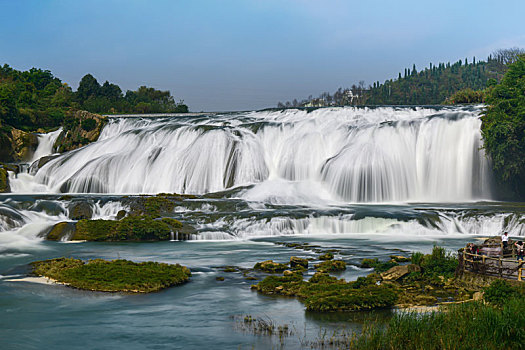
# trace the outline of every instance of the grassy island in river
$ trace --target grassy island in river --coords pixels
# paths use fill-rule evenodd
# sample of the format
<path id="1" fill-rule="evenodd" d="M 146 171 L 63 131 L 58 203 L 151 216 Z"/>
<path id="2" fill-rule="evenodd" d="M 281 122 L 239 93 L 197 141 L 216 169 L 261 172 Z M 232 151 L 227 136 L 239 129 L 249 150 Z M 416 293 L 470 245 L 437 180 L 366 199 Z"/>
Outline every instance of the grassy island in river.
<path id="1" fill-rule="evenodd" d="M 125 260 L 117 260 L 109 261 L 98 259 L 85 262 L 79 259 L 69 258 L 59 258 L 47 260 L 32 262 L 33 274 L 50 278 L 75 288 L 95 291 L 144 293 L 155 292 L 162 289 L 187 282 L 191 274 L 189 269 L 178 264 L 174 265 L 154 262 L 147 262 L 137 263 Z"/>

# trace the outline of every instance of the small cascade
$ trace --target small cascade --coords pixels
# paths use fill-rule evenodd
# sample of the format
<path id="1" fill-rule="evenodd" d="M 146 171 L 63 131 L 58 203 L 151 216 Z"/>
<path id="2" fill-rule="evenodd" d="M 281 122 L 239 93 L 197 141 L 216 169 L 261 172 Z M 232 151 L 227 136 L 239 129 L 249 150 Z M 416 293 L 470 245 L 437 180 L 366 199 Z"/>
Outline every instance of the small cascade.
<path id="1" fill-rule="evenodd" d="M 52 132 L 46 133 L 38 134 L 38 144 L 37 148 L 34 153 L 30 162 L 29 161 L 29 165 L 38 160 L 42 157 L 50 155 L 53 153 L 53 146 L 56 140 L 61 133 L 63 129 L 59 128 L 58 130 Z"/>

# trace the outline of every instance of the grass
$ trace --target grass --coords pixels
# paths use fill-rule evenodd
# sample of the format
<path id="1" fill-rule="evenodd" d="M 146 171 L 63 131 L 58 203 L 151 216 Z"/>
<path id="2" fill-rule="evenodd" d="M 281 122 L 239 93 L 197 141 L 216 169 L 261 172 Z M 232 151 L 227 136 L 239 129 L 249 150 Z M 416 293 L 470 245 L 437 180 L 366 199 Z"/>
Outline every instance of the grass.
<path id="1" fill-rule="evenodd" d="M 395 316 L 391 319 L 385 328 L 378 325 L 373 325 L 365 329 L 363 333 L 355 339 L 353 344 L 348 344 L 350 349 L 471 349 L 525 349 L 525 312 L 525 297 L 508 299 L 502 307 L 497 307 L 479 302 L 472 302 L 450 306 L 442 312 L 434 312 L 426 314 L 410 313 L 402 313 Z"/>
<path id="2" fill-rule="evenodd" d="M 165 288 L 187 282 L 192 273 L 188 268 L 177 264 L 173 265 L 154 262 L 147 262 L 137 263 L 125 260 L 117 260 L 109 261 L 97 259 L 86 262 L 79 259 L 67 258 L 54 259 L 34 262 L 32 264 L 34 275 L 48 277 L 76 288 L 96 291 L 113 292 L 141 292 L 146 293 L 158 291 Z"/>

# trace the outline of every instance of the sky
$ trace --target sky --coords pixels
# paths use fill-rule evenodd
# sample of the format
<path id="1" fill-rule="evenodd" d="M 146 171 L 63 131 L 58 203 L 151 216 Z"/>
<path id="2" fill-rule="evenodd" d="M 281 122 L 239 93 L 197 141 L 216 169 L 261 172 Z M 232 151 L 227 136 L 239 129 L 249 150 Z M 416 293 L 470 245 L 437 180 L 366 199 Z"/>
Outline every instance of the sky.
<path id="1" fill-rule="evenodd" d="M 445 62 L 468 58 L 485 59 L 494 49 L 525 46 L 525 0 L 442 0 L 438 1 L 412 0 L 346 0 L 218 0 L 214 1 L 196 0 L 0 0 L 0 63 L 24 70 L 34 67 L 46 69 L 76 89 L 82 76 L 90 72 L 101 83 L 107 80 L 120 86 L 124 91 L 144 85 L 170 91 L 176 100 L 184 100 L 192 111 L 226 111 L 259 109 L 276 106 L 277 102 L 316 96 L 325 91 L 333 92 L 340 87 L 348 87 L 363 80 L 367 85 L 395 77 L 415 63 L 418 70 L 432 63 Z"/>

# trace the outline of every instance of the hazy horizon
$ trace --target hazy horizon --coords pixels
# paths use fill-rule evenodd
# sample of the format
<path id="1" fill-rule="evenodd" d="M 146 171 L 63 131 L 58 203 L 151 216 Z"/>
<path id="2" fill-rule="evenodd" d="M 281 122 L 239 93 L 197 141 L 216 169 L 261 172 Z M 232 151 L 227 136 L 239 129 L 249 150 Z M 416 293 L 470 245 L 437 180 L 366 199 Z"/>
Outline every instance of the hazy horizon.
<path id="1" fill-rule="evenodd" d="M 495 48 L 525 47 L 525 29 L 521 23 L 525 5 L 522 1 L 503 1 L 496 4 L 470 1 L 460 2 L 446 0 L 429 10 L 427 4 L 412 0 L 393 3 L 385 1 L 363 2 L 327 1 L 322 3 L 310 1 L 194 1 L 190 2 L 98 1 L 0 1 L 3 10 L 0 16 L 0 63 L 24 70 L 34 67 L 48 69 L 75 89 L 83 75 L 90 72 L 101 84 L 106 80 L 118 84 L 124 91 L 144 85 L 171 91 L 176 100 L 182 99 L 194 111 L 227 111 L 261 109 L 276 106 L 277 102 L 302 98 L 350 86 L 362 80 L 368 85 L 374 82 L 397 77 L 397 73 L 415 64 L 418 70 L 435 63 L 475 57 L 483 61 Z"/>

